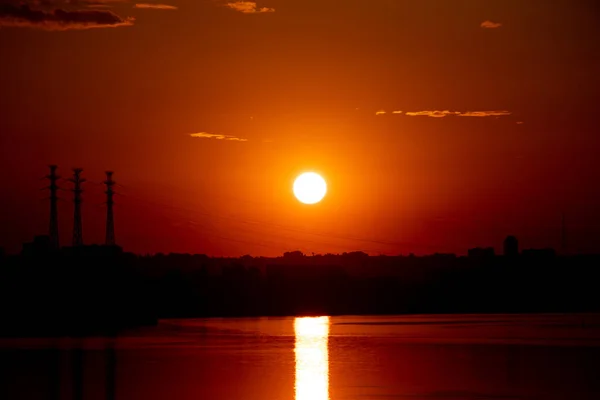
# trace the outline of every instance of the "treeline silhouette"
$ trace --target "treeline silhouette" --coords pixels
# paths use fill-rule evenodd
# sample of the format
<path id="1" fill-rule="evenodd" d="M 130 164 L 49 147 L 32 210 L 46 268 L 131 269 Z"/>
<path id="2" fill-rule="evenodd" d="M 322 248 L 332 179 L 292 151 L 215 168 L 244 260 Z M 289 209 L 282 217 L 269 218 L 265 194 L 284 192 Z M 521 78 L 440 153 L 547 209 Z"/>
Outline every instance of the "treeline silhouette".
<path id="1" fill-rule="evenodd" d="M 550 252 L 541 251 L 528 253 L 518 257 L 486 256 L 457 257 L 453 255 L 438 254 L 429 256 L 369 256 L 360 252 L 331 255 L 306 256 L 299 252 L 290 252 L 279 258 L 253 258 L 248 256 L 237 259 L 210 258 L 202 255 L 173 254 L 138 258 L 139 268 L 151 282 L 159 316 L 168 317 L 275 315 L 323 314 L 328 315 L 353 314 L 440 313 L 460 313 L 583 312 L 600 310 L 600 293 L 594 279 L 600 256 L 559 257 Z"/>
<path id="2" fill-rule="evenodd" d="M 118 247 L 84 246 L 79 248 L 65 248 L 59 251 L 34 251 L 30 249 L 17 256 L 0 256 L 0 309 L 3 335 L 38 335 L 106 333 L 129 327 L 155 323 L 160 318 L 308 315 L 434 313 L 478 313 L 589 312 L 600 311 L 600 292 L 595 278 L 600 259 L 598 255 L 556 256 L 552 250 L 526 251 L 508 256 L 498 256 L 484 249 L 470 251 L 466 258 L 444 253 L 425 256 L 370 256 L 361 252 L 307 256 L 299 252 L 290 252 L 275 258 L 245 256 L 238 258 L 215 258 L 202 255 L 177 254 L 142 256 L 122 252 Z"/>

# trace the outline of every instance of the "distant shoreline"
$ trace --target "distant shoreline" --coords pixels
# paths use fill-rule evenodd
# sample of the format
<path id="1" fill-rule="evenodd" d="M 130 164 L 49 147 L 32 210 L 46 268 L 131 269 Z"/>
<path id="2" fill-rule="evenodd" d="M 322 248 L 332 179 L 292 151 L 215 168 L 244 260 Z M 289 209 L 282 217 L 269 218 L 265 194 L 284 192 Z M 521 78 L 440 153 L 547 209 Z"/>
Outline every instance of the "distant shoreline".
<path id="1" fill-rule="evenodd" d="M 97 332 L 116 333 L 124 329 L 156 324 L 161 319 L 203 318 L 280 317 L 284 316 L 413 315 L 584 314 L 600 312 L 600 293 L 597 289 L 596 270 L 600 262 L 600 256 L 558 256 L 549 250 L 509 256 L 496 256 L 487 251 L 475 251 L 468 258 L 440 254 L 423 257 L 372 257 L 359 252 L 340 255 L 306 256 L 299 252 L 287 253 L 275 259 L 246 257 L 234 259 L 212 258 L 202 255 L 175 254 L 155 256 L 139 256 L 123 252 L 117 247 L 84 246 L 57 252 L 0 257 L 0 316 L 4 322 L 0 330 L 0 336 L 83 336 Z"/>

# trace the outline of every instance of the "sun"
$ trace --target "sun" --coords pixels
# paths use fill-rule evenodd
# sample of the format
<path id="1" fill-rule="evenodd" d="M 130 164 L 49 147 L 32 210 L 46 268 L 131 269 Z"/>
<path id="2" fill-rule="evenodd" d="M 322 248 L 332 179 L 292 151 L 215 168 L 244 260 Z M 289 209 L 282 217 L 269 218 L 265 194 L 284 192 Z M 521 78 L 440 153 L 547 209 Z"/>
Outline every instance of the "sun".
<path id="1" fill-rule="evenodd" d="M 324 179 L 319 174 L 312 172 L 307 172 L 298 176 L 294 182 L 293 187 L 293 191 L 296 198 L 301 202 L 305 204 L 315 204 L 321 201 L 327 193 L 327 185 Z"/>

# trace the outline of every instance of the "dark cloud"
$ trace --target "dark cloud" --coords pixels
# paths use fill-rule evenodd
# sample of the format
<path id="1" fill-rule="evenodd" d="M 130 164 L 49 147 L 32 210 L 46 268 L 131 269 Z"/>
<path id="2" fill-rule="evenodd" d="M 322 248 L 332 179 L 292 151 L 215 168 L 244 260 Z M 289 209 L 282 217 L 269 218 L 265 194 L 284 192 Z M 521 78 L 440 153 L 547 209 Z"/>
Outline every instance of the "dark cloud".
<path id="1" fill-rule="evenodd" d="M 0 27 L 25 27 L 49 30 L 62 30 L 83 29 L 128 26 L 133 24 L 133 18 L 123 18 L 109 10 L 96 10 L 84 9 L 68 10 L 61 8 L 47 9 L 56 5 L 60 2 L 45 0 L 40 0 L 29 2 L 32 6 L 26 3 L 16 4 L 10 1 L 0 0 Z M 103 2 L 96 1 L 98 4 Z"/>
<path id="2" fill-rule="evenodd" d="M 25 4 L 35 9 L 55 9 L 60 8 L 69 10 L 78 9 L 89 7 L 112 7 L 115 5 L 121 4 L 129 2 L 129 0 L 0 0 L 0 3 L 10 3 L 18 5 Z"/>

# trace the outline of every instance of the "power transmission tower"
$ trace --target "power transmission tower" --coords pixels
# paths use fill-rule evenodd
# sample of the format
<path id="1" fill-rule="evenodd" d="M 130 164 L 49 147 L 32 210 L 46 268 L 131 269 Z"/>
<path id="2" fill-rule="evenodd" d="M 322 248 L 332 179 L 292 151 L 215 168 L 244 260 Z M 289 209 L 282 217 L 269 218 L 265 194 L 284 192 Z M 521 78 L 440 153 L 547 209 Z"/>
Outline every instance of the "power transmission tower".
<path id="1" fill-rule="evenodd" d="M 74 184 L 72 191 L 74 194 L 73 203 L 74 201 L 74 222 L 73 229 L 72 246 L 83 246 L 82 229 L 82 224 L 81 207 L 82 199 L 81 195 L 83 191 L 81 188 L 81 184 L 87 180 L 79 176 L 83 170 L 82 168 L 73 168 L 73 178 L 68 180 Z"/>
<path id="2" fill-rule="evenodd" d="M 58 199 L 57 192 L 59 188 L 57 182 L 60 177 L 56 174 L 57 166 L 55 165 L 49 165 L 50 173 L 44 178 L 49 180 L 50 182 L 49 186 L 46 188 L 50 190 L 50 211 L 49 232 L 50 244 L 53 249 L 59 249 L 58 217 L 57 205 Z"/>
<path id="3" fill-rule="evenodd" d="M 111 179 L 114 172 L 110 171 L 106 171 L 106 179 L 103 183 L 106 185 L 107 189 L 105 192 L 107 196 L 106 204 L 107 206 L 106 234 L 105 243 L 108 246 L 114 246 L 115 244 L 114 222 L 113 207 L 113 194 L 114 196 L 113 186 L 117 183 Z"/>

